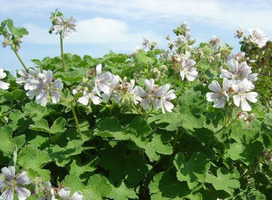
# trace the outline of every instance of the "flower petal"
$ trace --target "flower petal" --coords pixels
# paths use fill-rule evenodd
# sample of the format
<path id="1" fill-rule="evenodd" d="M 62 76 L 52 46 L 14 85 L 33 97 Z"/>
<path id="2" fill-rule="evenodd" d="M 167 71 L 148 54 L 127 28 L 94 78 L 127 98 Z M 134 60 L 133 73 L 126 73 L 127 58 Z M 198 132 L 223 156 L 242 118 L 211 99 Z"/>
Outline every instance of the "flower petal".
<path id="1" fill-rule="evenodd" d="M 15 168 L 12 166 L 7 167 L 9 168 L 5 167 L 1 169 L 1 170 L 5 178 L 5 179 L 9 181 L 13 179 L 15 175 Z"/>
<path id="2" fill-rule="evenodd" d="M 15 187 L 15 190 L 17 194 L 18 200 L 24 200 L 31 195 L 31 192 L 25 188 L 21 187 Z"/>
<path id="3" fill-rule="evenodd" d="M 220 92 L 221 91 L 221 87 L 219 83 L 215 80 L 213 80 L 212 83 L 209 84 L 208 88 L 214 92 Z"/>
<path id="4" fill-rule="evenodd" d="M 81 192 L 80 191 L 76 191 L 78 192 L 75 192 L 71 198 L 71 200 L 83 200 L 83 196 Z"/>
<path id="5" fill-rule="evenodd" d="M 70 189 L 68 188 L 60 188 L 62 189 L 58 190 L 58 194 L 62 200 L 69 200 Z"/>
<path id="6" fill-rule="evenodd" d="M 13 194 L 14 196 L 13 191 L 12 189 L 8 189 L 4 191 L 1 196 L 4 200 L 13 200 Z"/>
<path id="7" fill-rule="evenodd" d="M 251 107 L 246 100 L 247 99 L 242 99 L 241 102 L 241 107 L 243 111 L 251 111 L 252 110 Z"/>
<path id="8" fill-rule="evenodd" d="M 22 185 L 27 185 L 31 183 L 31 181 L 27 174 L 27 172 L 23 172 L 19 174 L 16 178 L 16 180 L 17 184 Z"/>

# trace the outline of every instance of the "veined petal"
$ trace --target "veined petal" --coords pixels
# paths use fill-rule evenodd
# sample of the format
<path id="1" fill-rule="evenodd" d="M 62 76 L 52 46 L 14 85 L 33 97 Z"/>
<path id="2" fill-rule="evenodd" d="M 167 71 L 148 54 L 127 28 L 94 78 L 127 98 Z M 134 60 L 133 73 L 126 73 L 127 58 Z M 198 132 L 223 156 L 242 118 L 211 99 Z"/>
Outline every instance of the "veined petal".
<path id="1" fill-rule="evenodd" d="M 78 99 L 78 103 L 79 102 L 84 105 L 87 105 L 89 101 L 89 97 L 86 95 L 81 97 Z"/>
<path id="2" fill-rule="evenodd" d="M 60 196 L 61 200 L 69 200 L 70 189 L 68 188 L 60 188 L 62 189 L 58 190 L 58 195 Z"/>
<path id="3" fill-rule="evenodd" d="M 252 103 L 256 103 L 257 102 L 257 98 L 255 98 L 259 95 L 258 94 L 257 92 L 250 92 L 245 94 L 245 98 L 252 102 Z"/>
<path id="4" fill-rule="evenodd" d="M 94 95 L 91 95 L 90 97 L 93 103 L 96 105 L 100 104 L 102 101 L 100 98 Z"/>
<path id="5" fill-rule="evenodd" d="M 17 194 L 18 199 L 20 200 L 24 200 L 31 195 L 31 192 L 25 188 L 21 187 L 15 187 L 15 190 Z"/>
<path id="6" fill-rule="evenodd" d="M 4 188 L 9 185 L 8 184 L 6 181 L 1 178 L 0 179 L 0 191 L 3 187 Z"/>
<path id="7" fill-rule="evenodd" d="M 57 79 L 53 82 L 51 87 L 54 89 L 57 89 L 62 90 L 63 88 L 63 84 L 61 79 L 59 78 Z"/>
<path id="8" fill-rule="evenodd" d="M 173 89 L 169 91 L 165 94 L 164 98 L 168 100 L 171 100 L 176 98 L 176 96 L 174 92 L 176 90 Z"/>
<path id="9" fill-rule="evenodd" d="M 135 92 L 136 96 L 143 97 L 145 97 L 147 95 L 145 91 L 139 86 L 136 86 L 135 88 Z"/>
<path id="10" fill-rule="evenodd" d="M 212 102 L 219 98 L 221 96 L 217 93 L 211 92 L 207 92 L 209 93 L 206 93 L 206 97 L 207 101 Z"/>
<path id="11" fill-rule="evenodd" d="M 157 99 L 153 99 L 152 102 L 153 107 L 157 110 L 158 109 L 162 107 L 162 102 L 161 101 Z"/>
<path id="12" fill-rule="evenodd" d="M 234 76 L 234 74 L 225 69 L 221 69 L 220 79 L 221 78 L 228 78 L 232 79 Z"/>
<path id="13" fill-rule="evenodd" d="M 19 174 L 16 178 L 16 180 L 17 184 L 22 185 L 27 185 L 31 183 L 31 181 L 27 174 L 27 172 L 23 172 Z"/>
<path id="14" fill-rule="evenodd" d="M 83 200 L 83 196 L 81 192 L 80 191 L 76 191 L 78 192 L 75 192 L 71 198 L 71 200 Z"/>
<path id="15" fill-rule="evenodd" d="M 196 62 L 194 60 L 190 59 L 186 62 L 185 68 L 190 68 L 196 64 Z"/>
<path id="16" fill-rule="evenodd" d="M 225 105 L 225 99 L 222 97 L 220 98 L 216 101 L 215 102 L 213 106 L 213 107 L 218 108 L 223 108 Z"/>
<path id="17" fill-rule="evenodd" d="M 150 102 L 149 101 L 148 99 L 144 99 L 140 102 L 142 103 L 140 103 L 144 110 L 147 110 Z"/>
<path id="18" fill-rule="evenodd" d="M 161 86 L 155 90 L 157 91 L 154 92 L 154 96 L 161 97 L 163 97 L 169 89 L 170 88 L 170 84 L 166 84 L 162 86 Z"/>
<path id="19" fill-rule="evenodd" d="M 167 101 L 164 101 L 163 107 L 169 112 L 172 112 L 172 110 L 174 107 L 174 106 L 171 102 Z"/>
<path id="20" fill-rule="evenodd" d="M 194 81 L 196 77 L 191 75 L 192 74 L 188 73 L 186 75 L 187 80 L 192 81 Z"/>
<path id="21" fill-rule="evenodd" d="M 241 99 L 241 107 L 243 111 L 251 111 L 252 110 L 251 107 L 246 100 L 247 99 Z"/>
<path id="22" fill-rule="evenodd" d="M 241 100 L 242 101 L 240 96 L 236 95 L 234 95 L 233 98 L 234 103 L 238 108 L 240 105 Z"/>
<path id="23" fill-rule="evenodd" d="M 208 88 L 214 92 L 220 92 L 221 91 L 221 87 L 219 83 L 215 80 L 213 80 L 212 83 L 209 84 Z"/>
<path id="24" fill-rule="evenodd" d="M 13 200 L 13 195 L 14 197 L 13 190 L 12 189 L 8 189 L 4 191 L 1 196 L 4 200 Z"/>
<path id="25" fill-rule="evenodd" d="M 148 92 L 151 92 L 153 90 L 154 84 L 154 79 L 149 79 L 151 80 L 145 79 L 144 82 Z"/>
<path id="26" fill-rule="evenodd" d="M 9 166 L 7 169 L 7 167 L 3 167 L 1 170 L 2 174 L 4 175 L 5 179 L 9 181 L 13 179 L 15 175 L 15 168 L 13 166 Z"/>
<path id="27" fill-rule="evenodd" d="M 50 92 L 52 103 L 55 104 L 59 102 L 60 98 L 60 94 L 56 91 L 51 90 Z"/>

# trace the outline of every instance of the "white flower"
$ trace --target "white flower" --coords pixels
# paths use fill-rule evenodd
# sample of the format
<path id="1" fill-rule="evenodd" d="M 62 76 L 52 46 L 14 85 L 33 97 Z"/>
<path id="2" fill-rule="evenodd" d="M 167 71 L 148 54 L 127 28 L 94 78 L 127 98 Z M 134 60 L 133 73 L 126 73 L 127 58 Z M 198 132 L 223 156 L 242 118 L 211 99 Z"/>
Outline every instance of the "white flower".
<path id="1" fill-rule="evenodd" d="M 239 64 L 237 60 L 233 59 L 231 59 L 227 61 L 227 67 L 228 67 L 230 71 L 229 71 L 225 69 L 221 69 L 221 72 L 220 77 L 223 78 L 233 79 L 238 80 L 242 80 L 245 78 L 246 78 L 251 81 L 256 81 L 257 79 L 257 73 L 252 73 L 251 67 L 247 65 L 246 61 Z"/>
<path id="2" fill-rule="evenodd" d="M 68 34 L 71 33 L 73 34 L 77 32 L 75 22 L 77 21 L 72 17 L 70 17 L 66 19 L 62 16 L 59 17 L 57 17 L 55 24 L 52 28 L 55 33 L 58 34 L 58 33 L 61 34 L 62 38 L 68 38 Z"/>
<path id="3" fill-rule="evenodd" d="M 69 198 L 70 193 L 70 189 L 68 188 L 61 188 L 58 192 L 58 194 L 61 199 L 62 200 L 83 200 L 84 198 L 81 192 L 79 191 L 75 192 L 72 196 L 73 197 Z"/>
<path id="4" fill-rule="evenodd" d="M 180 74 L 182 81 L 186 78 L 187 78 L 187 80 L 191 81 L 195 80 L 196 76 L 197 78 L 198 73 L 195 67 L 192 67 L 197 63 L 194 60 L 190 59 L 188 60 L 183 60 L 181 65 Z"/>
<path id="5" fill-rule="evenodd" d="M 215 80 L 210 84 L 209 84 L 208 88 L 214 92 L 208 92 L 206 95 L 206 97 L 207 101 L 211 102 L 215 102 L 214 103 L 213 107 L 218 108 L 223 108 L 225 105 L 225 100 L 229 101 L 229 96 L 227 92 L 232 90 L 233 81 L 227 80 L 225 77 L 223 80 L 223 88 L 221 88 L 220 84 Z"/>
<path id="6" fill-rule="evenodd" d="M 10 84 L 8 83 L 6 83 L 2 81 L 1 80 L 2 79 L 6 77 L 6 74 L 3 69 L 0 69 L 0 84 L 0 89 L 7 90 L 8 89 Z"/>
<path id="7" fill-rule="evenodd" d="M 36 103 L 40 104 L 44 107 L 47 103 L 49 96 L 51 99 L 52 103 L 56 103 L 59 102 L 60 96 L 59 91 L 62 90 L 63 86 L 61 79 L 59 78 L 53 82 L 52 81 L 52 72 L 51 70 L 45 71 L 47 70 L 43 70 L 39 75 L 41 77 L 39 86 L 37 88 L 37 94 L 35 99 Z"/>
<path id="8" fill-rule="evenodd" d="M 249 39 L 254 43 L 258 45 L 259 48 L 261 48 L 265 46 L 268 40 L 268 38 L 266 34 L 264 34 L 264 32 L 257 28 L 258 29 L 250 29 L 248 30 L 250 35 L 249 34 Z"/>
<path id="9" fill-rule="evenodd" d="M 102 66 L 101 64 L 100 64 L 96 66 L 96 76 L 94 80 L 95 84 L 95 90 L 100 97 L 101 95 L 100 93 L 101 91 L 107 94 L 110 92 L 110 87 L 109 85 L 113 78 L 113 76 L 110 72 L 106 72 L 103 74 L 101 74 Z"/>
<path id="10" fill-rule="evenodd" d="M 147 110 L 151 102 L 155 109 L 157 109 L 161 108 L 161 103 L 158 98 L 160 94 L 159 93 L 161 92 L 161 88 L 158 88 L 157 85 L 154 85 L 154 79 L 149 79 L 151 80 L 145 79 L 144 82 L 145 82 L 146 90 L 145 92 L 141 87 L 137 86 L 136 89 L 136 95 L 142 98 L 141 103 L 140 103 L 144 110 Z"/>
<path id="11" fill-rule="evenodd" d="M 232 96 L 234 97 L 233 98 L 234 104 L 238 107 L 242 106 L 241 107 L 243 111 L 251 111 L 251 107 L 248 103 L 247 100 L 248 100 L 253 103 L 255 103 L 257 102 L 257 98 L 255 98 L 259 95 L 255 92 L 247 92 L 254 88 L 254 86 L 251 82 L 246 79 L 242 80 L 244 81 L 237 82 L 237 84 L 235 84 L 234 83 L 233 88 L 236 94 Z"/>
<path id="12" fill-rule="evenodd" d="M 5 167 L 1 169 L 2 174 L 0 176 L 0 190 L 5 190 L 1 195 L 2 198 L 6 200 L 13 200 L 14 193 L 14 189 L 16 191 L 18 199 L 20 200 L 24 200 L 31 195 L 30 191 L 25 188 L 21 187 L 21 186 L 30 184 L 32 182 L 31 181 L 27 175 L 27 172 L 23 172 L 16 176 L 15 175 L 15 168 L 12 166 L 7 167 L 9 168 Z"/>
<path id="13" fill-rule="evenodd" d="M 166 114 L 165 113 L 165 110 L 169 111 L 167 112 L 172 112 L 172 110 L 174 107 L 174 105 L 169 101 L 176 98 L 176 95 L 174 94 L 174 90 L 169 90 L 170 86 L 170 84 L 165 84 L 162 89 L 163 93 L 161 96 L 161 105 L 162 113 Z"/>
<path id="14" fill-rule="evenodd" d="M 119 102 L 121 98 L 117 91 L 117 90 L 119 87 L 120 77 L 117 75 L 113 75 L 112 78 L 111 83 L 109 83 L 109 85 L 110 89 L 108 93 L 104 93 L 101 95 L 104 101 L 108 101 L 110 99 L 111 95 L 116 103 L 118 103 Z"/>
<path id="15" fill-rule="evenodd" d="M 100 104 L 102 102 L 101 98 L 95 95 L 97 93 L 93 90 L 92 92 L 87 92 L 85 89 L 83 92 L 83 96 L 78 99 L 79 102 L 84 105 L 88 105 L 89 103 L 90 98 L 92 102 L 96 105 Z"/>
<path id="16" fill-rule="evenodd" d="M 47 180 L 44 184 L 45 187 L 43 189 L 44 195 L 37 200 L 58 200 L 55 198 L 54 189 L 52 187 L 50 182 L 48 181 Z"/>

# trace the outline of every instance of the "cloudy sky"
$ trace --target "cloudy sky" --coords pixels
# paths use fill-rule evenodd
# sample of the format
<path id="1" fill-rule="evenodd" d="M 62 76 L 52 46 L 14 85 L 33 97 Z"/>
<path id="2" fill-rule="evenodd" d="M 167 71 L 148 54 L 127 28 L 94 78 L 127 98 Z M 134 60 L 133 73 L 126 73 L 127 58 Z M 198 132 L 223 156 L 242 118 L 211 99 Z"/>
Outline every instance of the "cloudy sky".
<path id="1" fill-rule="evenodd" d="M 47 56 L 59 56 L 59 36 L 47 34 L 51 24 L 49 19 L 51 12 L 58 8 L 63 13 L 65 17 L 73 16 L 77 21 L 77 34 L 71 36 L 64 41 L 64 51 L 80 55 L 82 56 L 86 54 L 96 57 L 102 56 L 111 50 L 117 53 L 129 53 L 133 52 L 136 46 L 141 46 L 143 36 L 152 41 L 157 41 L 160 47 L 165 47 L 167 42 L 164 37 L 168 35 L 173 36 L 172 31 L 178 25 L 182 22 L 187 21 L 191 29 L 191 36 L 199 42 L 206 42 L 214 35 L 220 37 L 224 43 L 227 43 L 234 47 L 235 52 L 239 52 L 238 40 L 232 37 L 240 25 L 247 35 L 247 28 L 259 28 L 265 32 L 271 41 L 272 35 L 272 26 L 271 22 L 272 16 L 272 0 L 164 0 L 52 0 L 11 0 L 13 1 L 0 0 L 0 19 L 1 21 L 7 18 L 13 19 L 15 26 L 25 27 L 29 31 L 29 35 L 24 37 L 19 53 L 27 66 L 33 66 L 30 60 L 34 58 L 42 59 Z M 12 71 L 21 68 L 20 64 L 11 50 L 7 48 L 0 48 L 0 68 Z M 3 41 L 2 35 L 0 41 Z"/>

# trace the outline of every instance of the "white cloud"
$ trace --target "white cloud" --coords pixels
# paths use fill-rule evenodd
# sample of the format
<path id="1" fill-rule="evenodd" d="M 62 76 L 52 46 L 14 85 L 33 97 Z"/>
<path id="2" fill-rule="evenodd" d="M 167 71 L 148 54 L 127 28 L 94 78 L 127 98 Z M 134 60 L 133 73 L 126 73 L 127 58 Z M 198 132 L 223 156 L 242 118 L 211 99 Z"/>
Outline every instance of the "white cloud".
<path id="1" fill-rule="evenodd" d="M 56 8 L 69 12 L 75 13 L 79 11 L 101 15 L 114 16 L 124 20 L 132 19 L 137 20 L 146 20 L 158 22 L 158 21 L 162 20 L 167 23 L 167 20 L 174 21 L 178 21 L 186 17 L 198 22 L 205 23 L 227 29 L 233 30 L 240 25 L 246 28 L 253 27 L 262 29 L 270 35 L 272 35 L 272 26 L 269 26 L 272 15 L 272 4 L 271 0 L 243 0 L 239 1 L 231 0 L 222 1 L 214 0 L 161 0 L 117 0 L 57 0 L 59 1 L 51 0 L 44 1 L 42 0 L 18 0 L 8 1 L 0 0 L 1 5 L 0 10 L 0 14 L 12 12 L 22 14 L 28 13 L 40 15 L 42 13 L 48 16 L 48 14 Z"/>
<path id="2" fill-rule="evenodd" d="M 126 23 L 122 21 L 114 19 L 106 18 L 92 18 L 92 19 L 80 21 L 77 24 L 77 32 L 75 35 L 71 35 L 68 39 L 65 39 L 64 43 L 71 44 L 79 44 L 85 43 L 107 45 L 108 47 L 116 49 L 117 46 L 121 50 L 133 50 L 135 46 L 140 45 L 142 42 L 143 37 L 152 38 L 152 41 L 163 42 L 164 40 L 163 36 L 159 36 L 150 31 L 142 32 L 135 32 L 137 33 L 130 32 L 128 27 Z M 25 26 L 29 32 L 29 35 L 24 38 L 24 41 L 27 42 L 41 44 L 59 44 L 59 37 L 56 35 L 50 35 L 47 29 L 38 26 L 34 24 L 25 24 Z"/>

